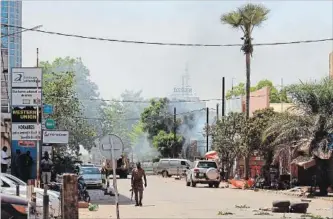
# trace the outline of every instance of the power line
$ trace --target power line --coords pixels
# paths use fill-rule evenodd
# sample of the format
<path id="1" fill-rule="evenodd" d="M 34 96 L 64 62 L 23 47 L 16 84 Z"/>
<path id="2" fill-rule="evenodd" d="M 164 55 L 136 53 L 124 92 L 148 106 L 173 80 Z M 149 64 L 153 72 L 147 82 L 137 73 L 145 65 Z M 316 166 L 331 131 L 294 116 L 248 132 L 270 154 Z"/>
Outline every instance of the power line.
<path id="1" fill-rule="evenodd" d="M 170 46 L 193 47 L 240 47 L 244 44 L 201 44 L 181 43 L 174 43 L 154 42 L 130 40 L 113 39 L 100 37 L 85 36 L 83 35 L 65 33 L 61 32 L 50 31 L 27 28 L 19 26 L 10 25 L 6 24 L 1 25 L 32 31 L 47 34 L 68 37 L 85 39 L 101 41 L 115 42 L 117 43 L 140 44 L 149 45 L 166 46 Z M 294 41 L 284 42 L 260 43 L 256 43 L 252 45 L 256 46 L 269 46 L 286 45 L 295 44 L 316 43 L 321 42 L 332 41 L 333 39 L 333 38 L 323 38 L 325 39 L 307 40 Z"/>
<path id="2" fill-rule="evenodd" d="M 125 103 L 148 103 L 152 102 L 149 100 L 120 100 L 112 99 L 94 98 L 88 98 L 84 99 L 78 99 L 81 101 L 99 101 L 106 102 Z M 169 103 L 192 103 L 203 102 L 216 101 L 220 101 L 223 99 L 219 98 L 210 98 L 212 99 L 208 99 L 190 100 L 170 100 Z M 50 95 L 47 95 L 46 98 L 51 97 L 49 98 L 56 99 L 71 100 L 72 98 L 63 97 L 59 97 Z M 252 95 L 254 96 L 249 96 L 252 97 L 265 97 L 268 95 Z M 230 100 L 241 99 L 241 97 L 233 97 L 229 99 L 226 100 Z"/>
<path id="3" fill-rule="evenodd" d="M 150 119 L 157 120 L 161 120 L 167 118 L 171 118 L 175 115 L 171 113 L 169 113 L 163 116 L 149 117 L 147 118 Z M 98 120 L 105 121 L 108 119 L 106 118 L 89 117 L 75 116 L 71 117 L 74 118 L 90 120 Z M 185 112 L 175 114 L 178 115 L 185 115 L 189 114 L 206 110 L 206 108 L 201 108 L 203 109 L 199 109 Z M 141 119 L 141 118 L 137 117 L 139 118 L 131 118 L 116 120 L 119 121 L 137 121 Z"/>

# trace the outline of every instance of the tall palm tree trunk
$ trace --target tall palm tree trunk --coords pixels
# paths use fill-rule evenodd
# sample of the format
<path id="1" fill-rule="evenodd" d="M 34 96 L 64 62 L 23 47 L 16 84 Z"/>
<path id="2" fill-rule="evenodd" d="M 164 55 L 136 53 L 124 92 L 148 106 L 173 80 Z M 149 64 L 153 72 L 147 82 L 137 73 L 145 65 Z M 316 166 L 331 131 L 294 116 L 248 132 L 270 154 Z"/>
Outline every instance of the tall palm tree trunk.
<path id="1" fill-rule="evenodd" d="M 250 70 L 251 64 L 251 55 L 250 53 L 246 53 L 246 91 L 246 119 L 248 119 L 250 114 L 250 87 L 251 83 L 250 78 L 251 68 Z M 244 163 L 245 179 L 248 179 L 249 177 L 250 168 L 249 166 L 250 154 L 246 154 L 244 158 Z"/>

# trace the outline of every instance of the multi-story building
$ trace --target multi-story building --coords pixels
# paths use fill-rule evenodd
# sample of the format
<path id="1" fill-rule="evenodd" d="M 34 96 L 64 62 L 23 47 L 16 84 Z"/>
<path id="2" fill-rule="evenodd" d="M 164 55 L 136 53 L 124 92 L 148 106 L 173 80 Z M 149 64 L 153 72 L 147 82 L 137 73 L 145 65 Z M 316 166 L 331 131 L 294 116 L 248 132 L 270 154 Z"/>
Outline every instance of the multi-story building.
<path id="1" fill-rule="evenodd" d="M 21 29 L 16 27 L 22 27 L 22 1 L 1 1 L 1 52 L 1 112 L 6 114 L 10 112 L 10 99 L 11 93 L 10 72 L 12 67 L 21 67 L 22 63 L 22 38 Z"/>
<path id="2" fill-rule="evenodd" d="M 17 28 L 22 26 L 22 1 L 0 1 L 0 5 L 1 19 L 0 23 L 1 25 L 1 37 L 0 41 L 1 45 L 0 63 L 1 69 L 1 145 L 6 146 L 10 148 L 10 137 L 11 129 L 10 117 L 11 82 L 11 78 L 10 76 L 12 67 L 21 67 L 22 63 L 22 42 L 21 29 Z M 7 150 L 10 152 L 11 150 Z"/>

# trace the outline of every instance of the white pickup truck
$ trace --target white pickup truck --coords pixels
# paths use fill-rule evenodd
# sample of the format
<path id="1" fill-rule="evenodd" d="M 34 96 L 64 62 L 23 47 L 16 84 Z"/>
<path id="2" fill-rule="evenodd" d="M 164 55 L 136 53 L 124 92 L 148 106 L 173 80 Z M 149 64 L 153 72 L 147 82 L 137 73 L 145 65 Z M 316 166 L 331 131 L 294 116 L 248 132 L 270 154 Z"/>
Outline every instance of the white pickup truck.
<path id="1" fill-rule="evenodd" d="M 213 187 L 218 188 L 220 184 L 221 179 L 220 178 L 220 174 L 217 168 L 218 168 L 216 163 L 215 161 L 205 160 L 199 160 L 194 162 L 192 168 L 187 170 L 186 175 L 186 186 L 190 186 L 195 187 L 197 183 L 198 184 L 207 184 L 210 186 L 208 187 Z"/>

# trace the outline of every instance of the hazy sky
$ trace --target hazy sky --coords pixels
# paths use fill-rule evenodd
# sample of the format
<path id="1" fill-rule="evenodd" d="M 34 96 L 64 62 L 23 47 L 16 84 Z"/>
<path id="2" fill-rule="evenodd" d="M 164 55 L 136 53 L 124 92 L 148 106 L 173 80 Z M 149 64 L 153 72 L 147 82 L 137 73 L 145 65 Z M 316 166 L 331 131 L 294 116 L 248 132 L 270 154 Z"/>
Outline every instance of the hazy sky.
<path id="1" fill-rule="evenodd" d="M 231 87 L 232 77 L 235 82 L 245 81 L 245 57 L 238 47 L 195 48 L 125 44 L 61 37 L 32 32 L 26 32 L 23 36 L 23 66 L 33 66 L 36 61 L 36 47 L 40 49 L 40 59 L 51 61 L 55 58 L 64 56 L 81 57 L 85 65 L 90 69 L 91 80 L 98 84 L 102 98 L 118 97 L 123 90 L 128 89 L 137 90 L 142 89 L 145 97 L 170 95 L 174 87 L 181 85 L 181 77 L 188 61 L 191 84 L 197 95 L 203 98 L 220 98 L 221 88 L 221 77 L 225 75 L 227 88 Z M 43 29 L 53 31 L 118 39 L 168 42 L 217 44 L 240 43 L 241 33 L 219 22 L 221 14 L 234 9 L 244 3 L 239 1 L 107 1 L 23 1 L 23 27 L 30 27 L 43 25 Z M 312 39 L 331 38 L 333 34 L 333 1 L 268 1 L 262 3 L 272 10 L 268 19 L 260 29 L 254 31 L 254 42 L 292 41 Z M 285 84 L 310 79 L 319 78 L 328 75 L 328 55 L 332 48 L 332 42 L 281 46 L 260 47 L 254 49 L 254 55 L 252 61 L 252 85 L 264 77 L 279 85 L 282 77 Z"/>

